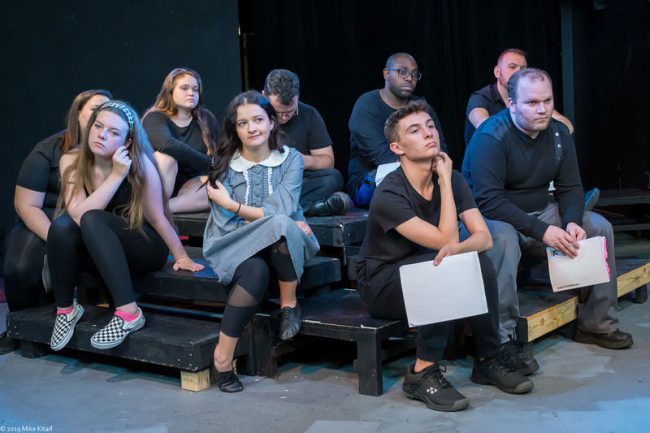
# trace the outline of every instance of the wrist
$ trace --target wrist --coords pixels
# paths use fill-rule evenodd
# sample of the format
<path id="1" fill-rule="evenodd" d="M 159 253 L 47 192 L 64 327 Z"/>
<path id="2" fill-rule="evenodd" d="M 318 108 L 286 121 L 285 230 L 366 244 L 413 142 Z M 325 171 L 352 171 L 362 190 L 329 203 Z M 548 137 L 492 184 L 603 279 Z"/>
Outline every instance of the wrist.
<path id="1" fill-rule="evenodd" d="M 175 258 L 175 263 L 181 262 L 180 261 L 185 259 L 189 259 L 189 256 L 188 255 L 185 255 L 181 256 L 177 258 Z"/>
<path id="2" fill-rule="evenodd" d="M 236 201 L 231 199 L 231 202 L 229 206 L 229 210 L 237 215 L 238 215 L 241 209 L 242 205 L 242 203 Z"/>

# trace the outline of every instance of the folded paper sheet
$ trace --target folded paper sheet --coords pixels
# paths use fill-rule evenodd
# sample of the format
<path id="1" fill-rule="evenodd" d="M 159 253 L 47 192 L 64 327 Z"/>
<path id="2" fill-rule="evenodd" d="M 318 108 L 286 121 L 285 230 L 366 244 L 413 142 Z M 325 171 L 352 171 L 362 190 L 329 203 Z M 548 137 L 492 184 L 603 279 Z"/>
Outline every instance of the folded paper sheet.
<path id="1" fill-rule="evenodd" d="M 388 174 L 395 170 L 401 165 L 398 161 L 394 163 L 388 163 L 379 165 L 376 172 L 375 181 L 376 185 L 379 185 Z"/>
<path id="2" fill-rule="evenodd" d="M 552 286 L 554 292 L 583 287 L 610 281 L 610 271 L 606 261 L 607 257 L 606 240 L 603 236 L 599 236 L 579 241 L 578 256 L 572 259 L 559 251 L 547 246 L 548 267 Z"/>
<path id="3" fill-rule="evenodd" d="M 417 326 L 447 321 L 486 313 L 488 311 L 483 282 L 478 255 L 475 251 L 446 257 L 439 266 L 434 266 L 432 261 L 428 261 L 409 265 L 400 266 L 400 276 L 409 326 Z"/>

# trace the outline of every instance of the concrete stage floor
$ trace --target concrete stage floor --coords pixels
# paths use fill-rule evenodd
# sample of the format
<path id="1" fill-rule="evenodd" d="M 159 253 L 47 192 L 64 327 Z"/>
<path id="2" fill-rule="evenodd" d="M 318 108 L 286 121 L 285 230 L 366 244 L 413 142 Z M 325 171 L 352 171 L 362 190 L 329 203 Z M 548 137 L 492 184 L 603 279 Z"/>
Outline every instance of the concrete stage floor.
<path id="1" fill-rule="evenodd" d="M 621 328 L 634 334 L 635 345 L 629 350 L 613 351 L 575 343 L 556 333 L 541 339 L 534 346 L 535 355 L 543 368 L 533 376 L 535 387 L 529 395 L 515 396 L 470 382 L 471 359 L 448 362 L 448 379 L 472 401 L 468 410 L 456 414 L 431 411 L 419 402 L 406 399 L 401 392 L 401 382 L 405 368 L 414 357 L 408 356 L 392 361 L 384 370 L 386 394 L 378 398 L 357 394 L 357 377 L 352 368 L 352 354 L 346 346 L 328 350 L 329 356 L 298 351 L 283 365 L 278 379 L 242 376 L 246 390 L 234 395 L 223 394 L 216 388 L 196 393 L 181 390 L 177 375 L 153 371 L 150 367 L 131 364 L 116 364 L 108 358 L 92 358 L 73 352 L 53 354 L 37 359 L 22 358 L 17 351 L 0 357 L 0 432 L 18 431 L 154 433 L 171 432 L 304 432 L 315 433 L 428 432 L 591 432 L 650 432 L 650 367 L 650 306 L 650 302 L 638 305 L 624 299 L 620 304 Z M 616 250 L 642 255 L 648 251 L 648 242 L 622 237 Z M 0 304 L 0 327 L 3 331 L 7 304 Z"/>

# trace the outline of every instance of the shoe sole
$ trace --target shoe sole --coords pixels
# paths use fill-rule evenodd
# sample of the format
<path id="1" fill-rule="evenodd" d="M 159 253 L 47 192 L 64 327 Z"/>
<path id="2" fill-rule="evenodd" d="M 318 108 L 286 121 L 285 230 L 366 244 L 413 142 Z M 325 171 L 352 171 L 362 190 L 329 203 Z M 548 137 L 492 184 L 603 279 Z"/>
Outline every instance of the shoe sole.
<path id="1" fill-rule="evenodd" d="M 530 392 L 534 386 L 533 382 L 529 380 L 521 383 L 514 388 L 507 388 L 499 385 L 495 382 L 489 379 L 478 377 L 472 374 L 471 381 L 477 384 L 486 385 L 490 385 L 494 386 L 503 391 L 507 393 L 514 394 L 524 394 Z"/>
<path id="2" fill-rule="evenodd" d="M 448 406 L 438 405 L 432 402 L 423 399 L 413 394 L 407 393 L 405 390 L 404 393 L 408 399 L 420 401 L 425 403 L 427 407 L 433 410 L 447 412 L 451 412 L 460 411 L 466 409 L 469 405 L 469 399 L 466 398 L 461 400 L 457 400 L 452 406 Z"/>
<path id="3" fill-rule="evenodd" d="M 96 342 L 91 338 L 90 342 L 92 347 L 102 350 L 111 349 L 118 346 L 125 341 L 129 334 L 143 328 L 145 324 L 144 317 L 141 324 L 128 331 L 124 337 L 118 340 L 108 343 L 100 343 Z"/>
<path id="4" fill-rule="evenodd" d="M 608 349 L 616 350 L 627 349 L 633 345 L 633 341 L 616 343 L 614 342 L 604 341 L 594 337 L 585 335 L 577 331 L 574 337 L 574 341 L 584 344 L 591 344 Z"/>
<path id="5" fill-rule="evenodd" d="M 83 315 L 85 311 L 80 305 L 80 311 L 81 311 L 77 318 L 72 322 L 71 329 L 72 330 L 67 337 L 58 344 L 59 345 L 54 346 L 50 345 L 51 350 L 55 351 L 59 351 L 61 350 L 69 343 L 73 336 L 76 325 Z"/>

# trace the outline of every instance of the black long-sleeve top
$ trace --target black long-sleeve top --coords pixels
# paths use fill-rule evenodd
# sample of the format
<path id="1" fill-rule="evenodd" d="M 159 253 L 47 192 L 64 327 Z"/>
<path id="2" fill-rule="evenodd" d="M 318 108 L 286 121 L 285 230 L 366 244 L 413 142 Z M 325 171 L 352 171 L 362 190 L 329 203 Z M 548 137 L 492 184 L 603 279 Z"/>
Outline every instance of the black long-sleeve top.
<path id="1" fill-rule="evenodd" d="M 474 134 L 467 149 L 463 163 L 463 174 L 471 187 L 480 210 L 488 218 L 509 223 L 522 233 L 541 241 L 548 225 L 529 213 L 544 209 L 551 199 L 548 190 L 550 181 L 554 182 L 555 192 L 564 226 L 571 222 L 581 225 L 584 207 L 583 198 L 584 193 L 580 178 L 575 146 L 567 127 L 552 118 L 549 127 L 533 139 L 518 129 L 513 123 L 509 110 L 505 109 L 484 122 Z"/>
<path id="2" fill-rule="evenodd" d="M 143 126 L 154 149 L 172 156 L 178 163 L 179 171 L 189 178 L 207 174 L 210 166 L 211 159 L 207 154 L 207 147 L 203 140 L 202 132 L 195 116 L 187 127 L 179 127 L 164 113 L 157 111 L 152 111 L 146 115 L 143 121 Z M 216 140 L 218 128 L 216 120 L 213 116 L 208 116 L 209 126 Z"/>

